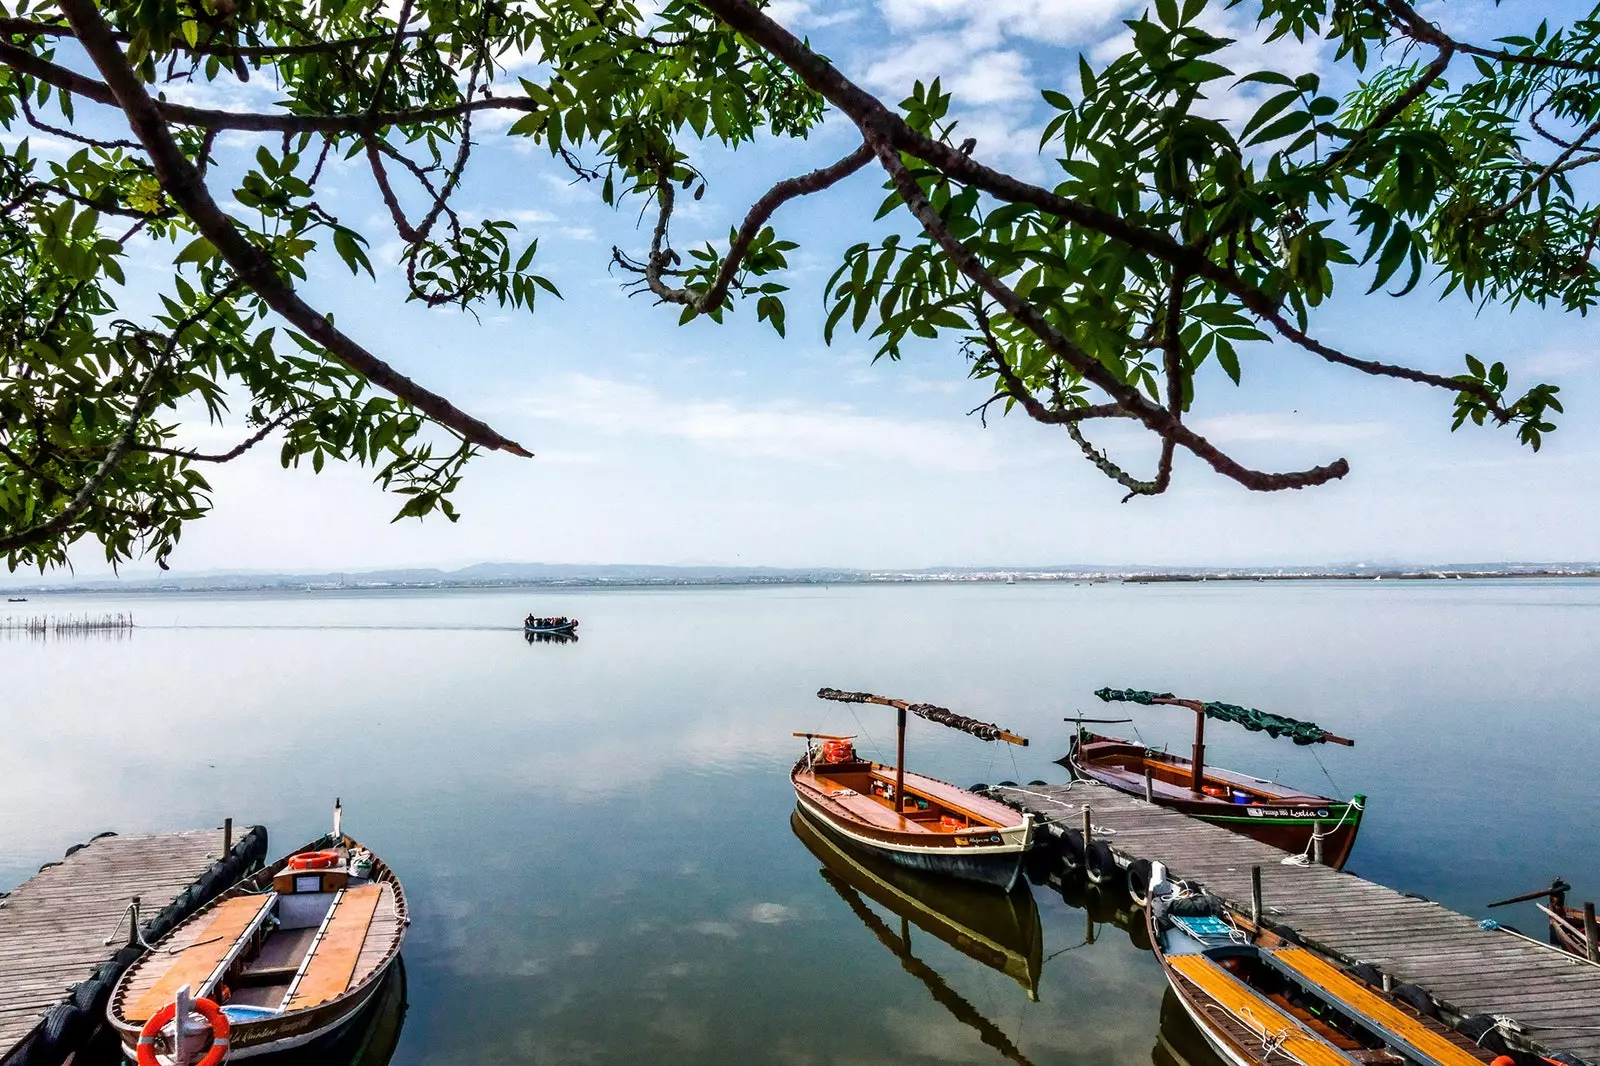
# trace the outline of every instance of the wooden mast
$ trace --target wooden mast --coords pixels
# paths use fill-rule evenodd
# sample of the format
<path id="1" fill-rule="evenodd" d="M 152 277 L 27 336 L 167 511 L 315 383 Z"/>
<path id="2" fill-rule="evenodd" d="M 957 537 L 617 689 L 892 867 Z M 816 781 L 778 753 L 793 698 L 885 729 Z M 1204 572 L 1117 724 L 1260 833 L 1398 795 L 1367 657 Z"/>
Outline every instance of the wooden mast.
<path id="1" fill-rule="evenodd" d="M 1205 752 L 1204 741 L 1205 714 L 1203 706 L 1196 705 L 1192 707 L 1196 714 L 1196 724 L 1192 755 L 1192 772 L 1190 786 L 1191 791 L 1197 794 L 1203 794 L 1204 756 Z"/>
<path id="2" fill-rule="evenodd" d="M 895 794 L 896 814 L 904 814 L 904 783 L 905 745 L 907 718 L 906 706 L 902 705 L 897 708 L 897 756 Z"/>

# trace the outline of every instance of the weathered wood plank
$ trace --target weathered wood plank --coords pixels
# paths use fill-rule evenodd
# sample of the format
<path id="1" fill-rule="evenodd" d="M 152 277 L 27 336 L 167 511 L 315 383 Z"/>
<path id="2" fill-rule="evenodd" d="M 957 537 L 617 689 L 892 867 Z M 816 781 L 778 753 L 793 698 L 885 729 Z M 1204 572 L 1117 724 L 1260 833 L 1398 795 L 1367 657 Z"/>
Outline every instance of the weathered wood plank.
<path id="1" fill-rule="evenodd" d="M 1473 919 L 1432 903 L 1332 869 L 1284 864 L 1285 853 L 1248 838 L 1088 781 L 1066 786 L 1035 786 L 1025 789 L 996 788 L 1006 799 L 1063 829 L 1077 828 L 1087 805 L 1097 839 L 1104 840 L 1124 863 L 1138 858 L 1164 862 L 1175 879 L 1197 881 L 1235 906 L 1248 910 L 1251 866 L 1262 867 L 1262 897 L 1269 923 L 1297 932 L 1311 947 L 1346 963 L 1370 962 L 1398 980 L 1420 984 L 1452 1009 L 1463 1013 L 1505 1015 L 1522 1021 L 1543 1043 L 1593 1059 L 1600 1055 L 1600 967 L 1527 939 L 1480 929 Z"/>

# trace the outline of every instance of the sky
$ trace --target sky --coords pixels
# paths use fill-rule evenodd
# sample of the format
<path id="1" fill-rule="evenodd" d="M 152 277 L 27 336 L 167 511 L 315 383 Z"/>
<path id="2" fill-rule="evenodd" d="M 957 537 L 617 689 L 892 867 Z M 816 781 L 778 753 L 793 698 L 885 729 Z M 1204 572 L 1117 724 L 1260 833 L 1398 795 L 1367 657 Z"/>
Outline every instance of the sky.
<path id="1" fill-rule="evenodd" d="M 1123 490 L 1088 465 L 1064 433 L 1015 415 L 981 421 L 966 413 L 988 397 L 952 343 L 921 343 L 901 363 L 872 362 L 872 344 L 845 331 L 824 345 L 822 288 L 846 246 L 868 235 L 883 192 L 880 173 L 865 170 L 830 192 L 784 207 L 773 224 L 802 248 L 792 255 L 787 340 L 741 308 L 722 327 L 703 320 L 679 328 L 676 311 L 628 294 L 610 262 L 613 245 L 638 254 L 649 237 L 633 208 L 614 213 L 535 148 L 483 128 L 459 201 L 465 213 L 509 218 L 541 242 L 537 268 L 560 286 L 565 300 L 542 299 L 534 313 L 431 311 L 402 301 L 396 243 L 367 173 L 338 170 L 318 199 L 374 237 L 377 281 L 322 263 L 302 290 L 367 347 L 536 453 L 532 461 L 491 452 L 473 462 L 457 500 L 461 521 L 389 522 L 397 506 L 358 468 L 282 470 L 270 445 L 208 474 L 215 488 L 213 513 L 188 527 L 172 561 L 175 570 L 337 570 L 495 561 L 882 567 L 973 565 L 1559 561 L 1600 559 L 1600 380 L 1587 319 L 1534 309 L 1479 311 L 1462 299 L 1363 297 L 1366 281 L 1352 274 L 1313 320 L 1313 332 L 1359 356 L 1458 373 L 1464 351 L 1509 365 L 1514 386 L 1555 381 L 1567 412 L 1538 455 L 1517 444 L 1511 432 L 1468 427 L 1451 434 L 1449 394 L 1340 370 L 1281 344 L 1247 352 L 1240 389 L 1210 369 L 1190 422 L 1249 466 L 1288 471 L 1347 457 L 1353 470 L 1344 480 L 1303 492 L 1251 493 L 1180 452 L 1170 492 L 1122 504 Z M 981 160 L 1047 182 L 1053 165 L 1034 150 L 1047 113 L 1039 89 L 1073 89 L 1079 52 L 1100 63 L 1119 51 L 1126 19 L 1144 7 L 1124 0 L 781 0 L 774 10 L 852 76 L 894 103 L 919 79 L 941 74 Z M 830 162 L 854 147 L 853 131 L 835 118 L 804 143 L 765 144 L 701 157 L 711 184 L 704 201 L 684 203 L 672 230 L 678 248 L 721 236 L 772 181 Z M 1238 11 L 1209 17 L 1207 28 L 1241 38 L 1229 65 L 1333 70 L 1315 44 L 1262 44 Z M 1425 12 L 1480 40 L 1528 27 L 1546 8 L 1466 2 Z M 1134 472 L 1150 476 L 1157 451 L 1146 433 L 1096 426 L 1091 438 Z M 273 98 L 266 78 L 241 91 L 197 90 L 208 102 L 259 109 Z M 192 425 L 185 438 L 199 447 L 231 446 L 243 433 Z M 99 576 L 98 545 L 81 545 L 73 556 L 79 576 Z M 1247 110 L 1248 92 L 1215 102 L 1222 116 Z M 146 279 L 166 274 L 155 248 Z"/>

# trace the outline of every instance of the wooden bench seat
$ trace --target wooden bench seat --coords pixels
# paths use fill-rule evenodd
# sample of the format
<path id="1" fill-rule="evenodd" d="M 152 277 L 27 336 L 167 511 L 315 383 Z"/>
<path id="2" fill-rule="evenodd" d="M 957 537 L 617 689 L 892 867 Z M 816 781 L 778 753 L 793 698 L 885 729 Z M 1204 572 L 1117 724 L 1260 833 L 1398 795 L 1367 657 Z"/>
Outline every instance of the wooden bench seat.
<path id="1" fill-rule="evenodd" d="M 314 949 L 304 973 L 292 996 L 284 1007 L 285 1011 L 304 1010 L 336 998 L 348 989 L 382 892 L 379 884 L 367 884 L 344 891 L 334 909 L 321 939 Z"/>
<path id="2" fill-rule="evenodd" d="M 1444 1066 L 1483 1066 L 1483 1060 L 1459 1047 L 1444 1035 L 1428 1027 L 1423 1021 L 1357 982 L 1331 965 L 1302 948 L 1284 948 L 1271 952 L 1271 957 L 1319 988 L 1331 998 L 1358 1014 L 1367 1018 Z"/>
<path id="3" fill-rule="evenodd" d="M 199 993 L 201 984 L 206 980 L 260 913 L 276 897 L 269 895 L 243 895 L 223 900 L 215 906 L 207 917 L 197 919 L 192 930 L 185 930 L 183 938 L 170 946 L 178 949 L 176 954 L 168 954 L 166 946 L 142 960 L 141 968 L 158 968 L 165 963 L 166 968 L 123 1014 L 130 1022 L 143 1022 L 172 1002 L 178 990 L 187 984 L 193 993 Z"/>
<path id="4" fill-rule="evenodd" d="M 1226 1011 L 1233 1019 L 1264 1039 L 1279 1041 L 1283 1053 L 1305 1066 L 1351 1066 L 1352 1060 L 1306 1030 L 1298 1021 L 1202 954 L 1168 955 L 1166 962 L 1179 974 Z"/>

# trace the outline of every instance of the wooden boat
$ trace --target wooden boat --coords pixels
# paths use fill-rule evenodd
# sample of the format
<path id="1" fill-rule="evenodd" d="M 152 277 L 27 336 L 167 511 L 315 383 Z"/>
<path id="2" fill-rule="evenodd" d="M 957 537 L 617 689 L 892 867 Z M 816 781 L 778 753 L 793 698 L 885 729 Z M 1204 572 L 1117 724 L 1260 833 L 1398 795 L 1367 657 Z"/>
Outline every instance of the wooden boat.
<path id="1" fill-rule="evenodd" d="M 231 1030 L 229 1060 L 333 1042 L 362 1015 L 397 961 L 408 922 L 404 890 L 392 870 L 355 840 L 340 831 L 337 807 L 334 831 L 243 880 L 170 931 L 124 973 L 114 990 L 106 1011 L 130 1059 L 148 1022 L 190 994 L 218 1008 Z M 169 1022 L 156 1037 L 158 1054 L 171 1055 L 174 1032 Z"/>
<path id="2" fill-rule="evenodd" d="M 1024 857 L 1036 838 L 1033 817 L 954 785 L 905 770 L 905 735 L 907 712 L 987 739 L 1026 745 L 1026 738 L 930 704 L 913 704 L 870 694 L 823 688 L 817 694 L 824 699 L 891 706 L 898 710 L 897 764 L 891 767 L 858 757 L 849 737 L 809 733 L 794 733 L 807 740 L 807 750 L 790 771 L 800 810 L 816 825 L 852 844 L 908 868 L 990 884 L 1009 891 L 1016 883 Z"/>
<path id="3" fill-rule="evenodd" d="M 1217 1056 L 1233 1066 L 1377 1066 L 1480 1066 L 1509 1063 L 1398 999 L 1342 971 L 1315 954 L 1252 927 L 1247 918 L 1233 913 L 1212 897 L 1184 892 L 1167 883 L 1158 863 L 1147 913 L 1151 943 L 1177 1001 Z"/>
<path id="4" fill-rule="evenodd" d="M 1129 690 L 1100 689 L 1095 694 L 1104 700 L 1126 700 L 1145 704 L 1179 706 L 1195 711 L 1196 722 L 1192 759 L 1156 750 L 1143 744 L 1091 732 L 1082 726 L 1087 719 L 1067 719 L 1078 723 L 1067 755 L 1058 761 L 1078 778 L 1098 781 L 1127 794 L 1144 797 L 1198 819 L 1217 824 L 1288 852 L 1299 852 L 1341 870 L 1354 846 L 1367 798 L 1359 793 L 1347 801 L 1307 792 L 1205 764 L 1205 721 L 1209 718 L 1232 722 L 1250 729 L 1293 738 L 1298 743 L 1336 743 L 1349 746 L 1354 743 L 1309 723 L 1232 705 Z"/>
<path id="5" fill-rule="evenodd" d="M 1033 1001 L 1038 999 L 1038 984 L 1043 961 L 1043 934 L 1037 905 L 1025 881 L 1009 892 L 997 891 L 989 886 L 922 874 L 842 843 L 839 838 L 815 825 L 799 806 L 791 816 L 791 830 L 822 865 L 825 879 L 844 896 L 848 891 L 867 898 L 976 961 L 1015 980 Z"/>
<path id="6" fill-rule="evenodd" d="M 1488 904 L 1490 909 L 1524 902 L 1545 901 L 1536 905 L 1546 918 L 1549 928 L 1549 943 L 1579 958 L 1591 959 L 1589 935 L 1586 930 L 1589 923 L 1593 921 L 1592 905 L 1582 909 L 1567 905 L 1566 896 L 1573 886 L 1556 877 L 1548 888 Z M 1600 929 L 1594 938 L 1600 944 Z"/>
<path id="7" fill-rule="evenodd" d="M 579 625 L 577 620 L 564 617 L 542 618 L 534 618 L 530 615 L 524 625 L 525 632 L 536 634 L 544 633 L 553 634 L 573 634 Z"/>

